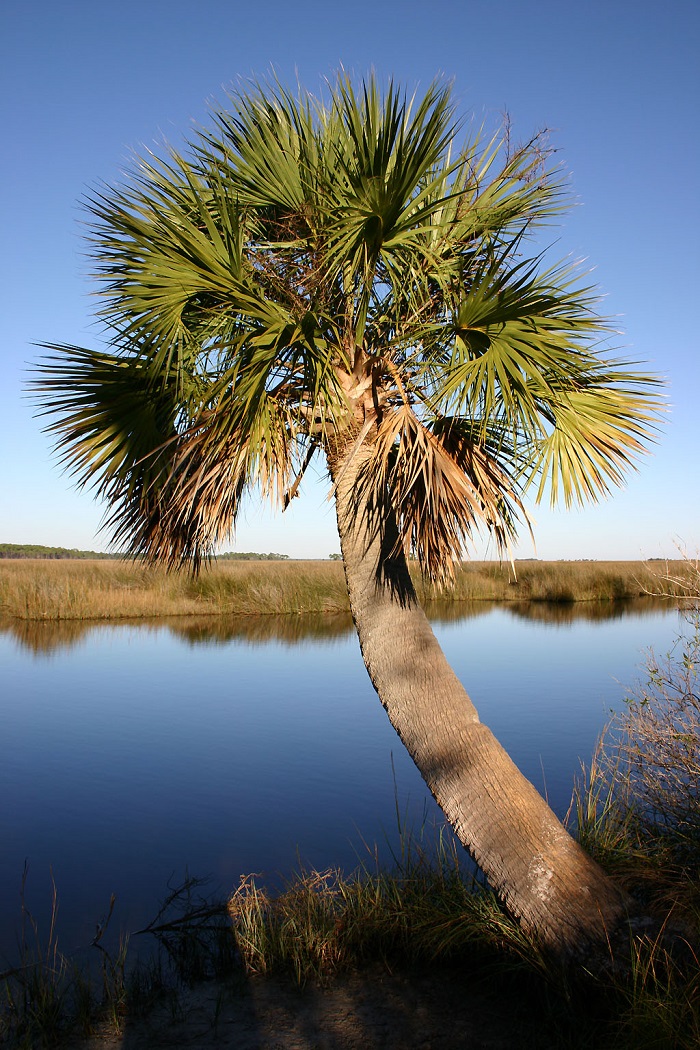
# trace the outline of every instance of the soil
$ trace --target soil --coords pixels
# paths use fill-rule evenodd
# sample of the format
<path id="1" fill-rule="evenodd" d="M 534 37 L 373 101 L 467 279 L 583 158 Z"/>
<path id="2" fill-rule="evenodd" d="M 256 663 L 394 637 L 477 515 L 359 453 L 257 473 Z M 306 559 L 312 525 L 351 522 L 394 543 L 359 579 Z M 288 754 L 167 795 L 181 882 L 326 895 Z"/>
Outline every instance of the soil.
<path id="1" fill-rule="evenodd" d="M 106 1029 L 82 1044 L 80 1050 L 227 1050 L 412 1050 L 522 1050 L 543 1046 L 538 1033 L 510 1014 L 501 994 L 481 980 L 476 986 L 453 972 L 403 975 L 377 968 L 338 978 L 326 987 L 310 986 L 300 990 L 285 979 L 252 977 L 237 987 L 212 982 L 179 992 L 171 1001 L 160 1004 L 148 1017 L 132 1022 L 127 1017 L 121 1033 Z"/>

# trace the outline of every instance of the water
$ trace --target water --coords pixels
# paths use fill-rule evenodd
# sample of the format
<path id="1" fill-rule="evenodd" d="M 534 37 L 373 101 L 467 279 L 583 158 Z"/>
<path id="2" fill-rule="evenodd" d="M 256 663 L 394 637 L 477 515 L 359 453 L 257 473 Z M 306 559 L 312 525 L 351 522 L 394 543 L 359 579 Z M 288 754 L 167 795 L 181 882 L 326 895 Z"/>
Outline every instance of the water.
<path id="1" fill-rule="evenodd" d="M 396 806 L 409 825 L 439 822 L 441 815 L 394 732 L 367 678 L 349 617 L 272 617 L 254 621 L 177 619 L 147 625 L 0 625 L 0 903 L 0 962 L 14 958 L 23 868 L 27 861 L 26 901 L 42 922 L 46 920 L 52 878 L 58 890 L 64 950 L 89 942 L 113 892 L 117 897 L 117 922 L 133 931 L 152 918 L 169 885 L 179 884 L 187 874 L 211 877 L 213 888 L 234 889 L 243 873 L 256 872 L 273 885 L 300 865 L 354 868 L 376 841 L 384 861 L 397 846 Z M 602 727 L 641 672 L 646 647 L 665 653 L 680 629 L 677 612 L 642 602 L 568 607 L 455 605 L 432 608 L 435 633 L 486 722 L 560 815 L 565 813 L 581 759 L 588 760 Z"/>

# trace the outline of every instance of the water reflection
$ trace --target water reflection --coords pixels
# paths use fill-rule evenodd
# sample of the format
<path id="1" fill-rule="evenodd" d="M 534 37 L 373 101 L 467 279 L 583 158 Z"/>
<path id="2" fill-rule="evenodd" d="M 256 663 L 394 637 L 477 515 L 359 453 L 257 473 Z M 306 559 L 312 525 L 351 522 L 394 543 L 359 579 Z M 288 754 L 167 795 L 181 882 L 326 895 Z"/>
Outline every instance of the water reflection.
<path id="1" fill-rule="evenodd" d="M 292 646 L 304 641 L 324 642 L 344 637 L 352 632 L 353 626 L 351 615 L 347 613 L 238 617 L 227 616 L 211 618 L 180 618 L 169 621 L 167 626 L 171 633 L 190 645 L 224 645 L 234 640 L 254 644 L 273 641 Z"/>
<path id="2" fill-rule="evenodd" d="M 24 650 L 44 655 L 78 646 L 91 634 L 106 627 L 137 627 L 146 632 L 166 631 L 191 646 L 215 646 L 237 641 L 251 643 L 276 642 L 292 646 L 305 640 L 323 643 L 343 638 L 353 632 L 352 618 L 349 613 L 322 614 L 241 616 L 221 615 L 166 617 L 152 619 L 97 621 L 66 620 L 56 621 L 0 620 L 0 633 L 12 636 Z M 578 621 L 589 622 L 613 621 L 628 617 L 649 616 L 676 606 L 669 600 L 657 596 L 634 599 L 561 603 L 538 601 L 515 601 L 511 602 L 434 600 L 425 603 L 425 611 L 432 622 L 439 624 L 452 624 L 485 616 L 497 608 L 517 619 L 557 625 L 569 625 Z"/>
<path id="3" fill-rule="evenodd" d="M 210 646 L 225 645 L 232 641 L 247 642 L 251 644 L 272 641 L 292 646 L 306 640 L 322 643 L 347 636 L 353 629 L 352 619 L 349 613 L 336 614 L 268 615 L 252 617 L 230 616 L 198 616 L 164 617 L 152 620 L 142 619 L 124 619 L 108 621 L 40 621 L 0 620 L 0 634 L 10 635 L 25 649 L 44 655 L 78 646 L 94 633 L 106 628 L 137 627 L 145 633 L 165 630 L 173 636 L 191 646 L 205 645 Z"/>
<path id="4" fill-rule="evenodd" d="M 21 648 L 39 655 L 49 655 L 54 652 L 75 647 L 85 640 L 87 636 L 100 627 L 105 626 L 103 622 L 98 623 L 78 620 L 46 621 L 38 621 L 0 618 L 0 635 L 7 635 L 15 639 Z M 119 621 L 112 621 L 110 626 Z"/>
<path id="5" fill-rule="evenodd" d="M 475 600 L 453 601 L 446 599 L 434 599 L 422 603 L 428 617 L 433 623 L 448 624 L 461 622 L 481 617 L 486 615 L 499 606 L 506 608 L 508 603 L 498 602 L 491 600 Z"/>
<path id="6" fill-rule="evenodd" d="M 507 610 L 513 617 L 530 621 L 552 624 L 568 625 L 577 622 L 590 622 L 615 621 L 630 617 L 652 616 L 661 611 L 668 611 L 677 607 L 669 598 L 657 597 L 634 598 L 634 599 L 552 603 L 548 602 L 528 601 L 508 603 Z"/>

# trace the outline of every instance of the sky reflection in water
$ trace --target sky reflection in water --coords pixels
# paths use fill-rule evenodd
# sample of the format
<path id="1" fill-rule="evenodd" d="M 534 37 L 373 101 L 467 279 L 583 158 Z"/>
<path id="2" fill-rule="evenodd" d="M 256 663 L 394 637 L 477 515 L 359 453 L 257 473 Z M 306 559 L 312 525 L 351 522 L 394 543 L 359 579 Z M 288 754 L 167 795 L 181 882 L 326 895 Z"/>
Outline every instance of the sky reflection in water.
<path id="1" fill-rule="evenodd" d="M 117 894 L 119 918 L 131 930 L 151 919 L 170 879 L 207 874 L 224 889 L 233 888 L 242 874 L 254 871 L 273 881 L 298 865 L 352 867 L 368 857 L 362 842 L 379 843 L 385 860 L 396 841 L 395 797 L 409 824 L 440 820 L 440 814 L 390 725 L 367 678 L 349 616 L 260 618 L 253 620 L 183 618 L 144 625 L 12 624 L 0 629 L 0 671 L 3 732 L 0 738 L 0 959 L 14 956 L 12 929 L 18 914 L 22 868 L 29 860 L 29 902 L 40 914 L 49 896 L 50 869 L 59 891 L 64 929 L 75 944 L 89 941 L 113 891 Z M 646 646 L 666 652 L 679 629 L 678 613 L 647 602 L 556 607 L 546 616 L 543 605 L 444 605 L 430 609 L 437 637 L 480 712 L 519 765 L 562 815 L 566 810 L 580 757 L 587 760 L 612 707 L 619 707 L 629 685 L 640 676 Z"/>

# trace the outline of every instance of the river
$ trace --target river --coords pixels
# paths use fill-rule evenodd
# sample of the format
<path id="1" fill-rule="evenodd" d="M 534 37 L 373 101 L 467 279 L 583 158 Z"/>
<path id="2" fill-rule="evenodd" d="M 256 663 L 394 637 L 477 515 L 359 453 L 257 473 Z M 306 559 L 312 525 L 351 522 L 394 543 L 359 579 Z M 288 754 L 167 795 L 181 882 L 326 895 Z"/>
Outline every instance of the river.
<path id="1" fill-rule="evenodd" d="M 394 732 L 367 678 L 349 616 L 328 617 L 192 618 L 111 625 L 0 623 L 0 902 L 0 963 L 14 960 L 24 867 L 26 861 L 25 904 L 45 924 L 53 879 L 59 898 L 59 923 L 64 951 L 89 942 L 113 892 L 117 898 L 114 923 L 131 932 L 150 920 L 168 889 L 189 875 L 210 877 L 212 889 L 230 890 L 250 871 L 276 885 L 301 864 L 318 868 L 371 863 L 375 845 L 384 863 L 398 847 L 397 817 L 417 834 L 440 822 L 440 813 Z M 645 599 L 635 603 L 527 604 L 447 604 L 429 609 L 436 634 L 484 720 L 559 814 L 565 814 L 581 761 L 588 761 L 604 724 L 642 674 L 645 648 L 667 652 L 680 629 L 678 612 Z"/>

